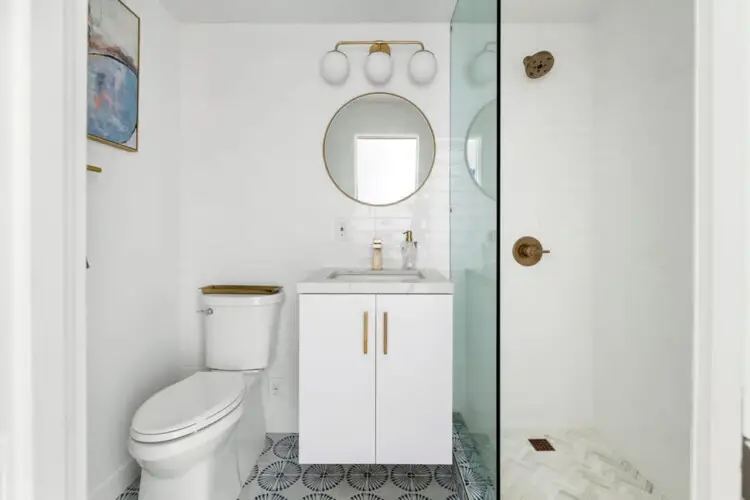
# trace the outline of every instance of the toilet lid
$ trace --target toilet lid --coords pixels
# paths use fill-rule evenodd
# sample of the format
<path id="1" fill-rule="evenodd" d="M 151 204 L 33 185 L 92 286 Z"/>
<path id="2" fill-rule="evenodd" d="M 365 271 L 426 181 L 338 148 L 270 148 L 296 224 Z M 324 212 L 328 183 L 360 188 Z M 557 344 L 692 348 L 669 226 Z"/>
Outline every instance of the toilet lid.
<path id="1" fill-rule="evenodd" d="M 131 427 L 131 436 L 136 442 L 161 442 L 179 438 L 198 431 L 215 422 L 230 413 L 241 404 L 244 396 L 244 381 L 241 372 L 198 372 L 160 391 L 143 403 L 134 416 Z"/>

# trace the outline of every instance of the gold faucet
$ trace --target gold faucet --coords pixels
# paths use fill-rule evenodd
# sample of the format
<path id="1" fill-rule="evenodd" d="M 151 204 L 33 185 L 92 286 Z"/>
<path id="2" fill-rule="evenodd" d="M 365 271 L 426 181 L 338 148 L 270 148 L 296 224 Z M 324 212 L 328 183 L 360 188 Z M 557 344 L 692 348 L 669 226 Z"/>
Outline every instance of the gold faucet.
<path id="1" fill-rule="evenodd" d="M 373 242 L 372 267 L 372 269 L 377 271 L 382 270 L 382 241 L 379 239 L 374 239 Z"/>

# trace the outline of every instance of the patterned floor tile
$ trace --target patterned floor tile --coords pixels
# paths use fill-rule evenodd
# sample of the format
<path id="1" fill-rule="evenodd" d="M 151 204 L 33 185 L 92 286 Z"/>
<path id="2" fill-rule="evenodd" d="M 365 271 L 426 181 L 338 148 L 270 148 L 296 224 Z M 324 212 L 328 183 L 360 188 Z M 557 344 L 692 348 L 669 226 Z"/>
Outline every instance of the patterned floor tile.
<path id="1" fill-rule="evenodd" d="M 495 477 L 484 465 L 478 446 L 466 425 L 460 413 L 454 412 L 453 417 L 453 442 L 454 464 L 453 468 L 458 500 L 493 500 L 498 497 Z"/>
<path id="2" fill-rule="evenodd" d="M 317 464 L 299 465 L 297 461 L 298 453 L 298 439 L 296 434 L 284 435 L 270 435 L 274 441 L 273 449 L 275 461 L 259 465 L 262 471 L 244 487 L 238 500 L 458 500 L 452 466 L 423 465 L 341 464 Z M 268 496 L 273 492 L 280 497 Z"/>
<path id="3" fill-rule="evenodd" d="M 327 464 L 299 465 L 298 434 L 267 434 L 262 454 L 245 482 L 238 500 L 459 500 L 464 497 L 459 496 L 461 490 L 456 481 L 458 476 L 453 465 L 364 465 Z M 117 498 L 117 500 L 138 500 L 138 480 Z M 462 436 L 470 434 L 462 431 Z"/>

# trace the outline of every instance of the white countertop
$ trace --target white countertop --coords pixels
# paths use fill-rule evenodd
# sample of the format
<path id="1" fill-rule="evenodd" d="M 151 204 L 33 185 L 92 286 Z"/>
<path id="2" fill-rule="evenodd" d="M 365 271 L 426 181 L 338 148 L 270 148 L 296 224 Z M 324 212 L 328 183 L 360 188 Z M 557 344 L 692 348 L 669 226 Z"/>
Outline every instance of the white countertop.
<path id="1" fill-rule="evenodd" d="M 421 268 L 417 270 L 425 277 L 417 281 L 412 278 L 401 281 L 377 282 L 361 281 L 339 281 L 327 279 L 333 272 L 345 270 L 340 268 L 329 267 L 321 269 L 313 273 L 297 285 L 297 293 L 302 294 L 453 294 L 453 283 L 436 270 L 428 268 Z"/>

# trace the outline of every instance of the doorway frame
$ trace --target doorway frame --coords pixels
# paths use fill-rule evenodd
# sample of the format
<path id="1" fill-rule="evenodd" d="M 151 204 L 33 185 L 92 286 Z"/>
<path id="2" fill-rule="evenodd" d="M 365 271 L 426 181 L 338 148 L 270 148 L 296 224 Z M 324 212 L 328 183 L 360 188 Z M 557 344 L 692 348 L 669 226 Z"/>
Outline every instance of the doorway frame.
<path id="1" fill-rule="evenodd" d="M 0 429 L 6 449 L 1 451 L 0 498 L 32 500 L 55 498 L 82 500 L 87 498 L 86 304 L 85 283 L 86 214 L 86 124 L 87 0 L 4 0 L 0 8 L 4 16 L 0 56 L 9 70 L 0 76 L 10 112 L 0 115 L 4 129 L 9 131 L 3 151 L 3 174 L 9 196 L 4 202 L 8 220 L 0 228 L 0 248 L 8 275 L 2 291 L 7 293 L 7 318 L 3 318 L 8 349 L 0 361 L 7 364 L 9 377 L 0 381 L 0 389 L 7 391 L 5 427 Z"/>
<path id="2" fill-rule="evenodd" d="M 741 464 L 743 347 L 748 315 L 744 311 L 748 297 L 748 259 L 746 245 L 750 233 L 746 184 L 750 153 L 748 146 L 748 117 L 750 113 L 748 90 L 750 27 L 746 2 L 725 2 L 718 0 L 695 0 L 695 63 L 694 269 L 693 420 L 691 442 L 691 500 L 741 499 Z"/>

